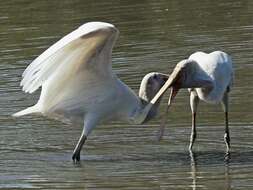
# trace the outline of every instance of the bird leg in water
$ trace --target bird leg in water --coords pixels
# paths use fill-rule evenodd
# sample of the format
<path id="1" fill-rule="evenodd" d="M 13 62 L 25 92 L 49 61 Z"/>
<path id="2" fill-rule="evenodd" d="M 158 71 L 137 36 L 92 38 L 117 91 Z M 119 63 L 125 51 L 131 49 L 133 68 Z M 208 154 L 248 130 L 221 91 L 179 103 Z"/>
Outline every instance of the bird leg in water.
<path id="1" fill-rule="evenodd" d="M 167 105 L 165 113 L 162 119 L 160 129 L 158 133 L 158 136 L 157 137 L 159 142 L 161 140 L 163 136 L 166 123 L 166 122 L 168 111 L 171 105 L 173 100 L 177 94 L 179 90 L 179 88 L 173 87 L 172 86 L 170 96 L 168 101 L 168 105 Z"/>
<path id="2" fill-rule="evenodd" d="M 190 103 L 192 114 L 192 125 L 191 136 L 190 140 L 189 151 L 191 151 L 196 138 L 196 114 L 199 101 L 199 99 L 196 92 L 194 91 L 190 91 Z"/>
<path id="3" fill-rule="evenodd" d="M 225 112 L 225 129 L 224 140 L 227 148 L 226 153 L 229 154 L 230 148 L 230 137 L 229 133 L 228 118 L 228 112 Z"/>
<path id="4" fill-rule="evenodd" d="M 75 148 L 73 153 L 72 160 L 75 162 L 79 162 L 80 160 L 80 154 L 82 147 L 84 144 L 87 138 L 84 134 L 83 132 Z"/>
<path id="5" fill-rule="evenodd" d="M 84 118 L 84 127 L 80 138 L 74 150 L 72 158 L 74 162 L 79 162 L 80 160 L 80 153 L 82 148 L 84 144 L 87 139 L 88 135 L 90 134 L 92 130 L 96 125 L 99 119 L 96 115 L 90 114 L 92 115 L 87 114 Z"/>
<path id="6" fill-rule="evenodd" d="M 224 139 L 226 146 L 227 150 L 226 153 L 229 154 L 230 146 L 230 137 L 229 132 L 228 117 L 228 91 L 230 90 L 227 90 L 224 94 L 223 98 L 221 103 L 225 114 L 225 130 Z"/>

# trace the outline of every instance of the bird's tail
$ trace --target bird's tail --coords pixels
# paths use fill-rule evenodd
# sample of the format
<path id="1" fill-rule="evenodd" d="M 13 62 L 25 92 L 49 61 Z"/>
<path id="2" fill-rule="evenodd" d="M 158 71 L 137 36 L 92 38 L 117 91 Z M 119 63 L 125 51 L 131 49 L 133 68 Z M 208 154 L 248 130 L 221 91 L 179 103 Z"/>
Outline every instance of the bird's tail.
<path id="1" fill-rule="evenodd" d="M 29 107 L 23 110 L 16 113 L 12 114 L 13 117 L 19 117 L 25 115 L 26 115 L 34 113 L 38 113 L 39 111 L 38 106 L 36 105 Z"/>

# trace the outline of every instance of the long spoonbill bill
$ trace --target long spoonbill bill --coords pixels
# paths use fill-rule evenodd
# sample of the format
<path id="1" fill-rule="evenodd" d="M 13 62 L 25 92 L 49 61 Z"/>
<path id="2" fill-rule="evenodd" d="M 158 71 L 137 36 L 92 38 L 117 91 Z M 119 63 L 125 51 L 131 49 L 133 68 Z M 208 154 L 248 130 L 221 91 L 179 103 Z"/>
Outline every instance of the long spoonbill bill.
<path id="1" fill-rule="evenodd" d="M 224 139 L 226 146 L 227 153 L 229 153 L 230 145 L 230 139 L 228 121 L 228 94 L 230 91 L 233 81 L 234 71 L 233 73 L 232 61 L 229 55 L 221 51 L 215 51 L 209 54 L 202 52 L 197 52 L 193 54 L 187 59 L 181 61 L 177 64 L 166 83 L 160 90 L 157 95 L 157 98 L 164 93 L 169 88 L 171 88 L 171 91 L 165 116 L 166 116 L 169 108 L 173 100 L 178 92 L 181 88 L 188 88 L 190 95 L 190 105 L 192 113 L 192 126 L 189 149 L 191 152 L 196 136 L 196 114 L 199 100 L 209 103 L 215 104 L 219 103 L 222 105 L 225 115 L 225 130 Z M 165 117 L 161 125 L 159 138 L 161 138 L 163 134 L 165 123 Z"/>
<path id="2" fill-rule="evenodd" d="M 80 138 L 74 150 L 72 158 L 75 162 L 80 160 L 80 152 L 87 138 L 99 122 L 109 120 L 122 120 L 130 123 L 141 124 L 151 119 L 156 115 L 158 107 L 160 103 L 160 96 L 155 98 L 150 102 L 151 100 L 168 79 L 168 75 L 153 72 L 146 75 L 143 79 L 141 83 L 138 96 L 113 73 L 111 63 L 111 59 L 112 49 L 119 33 L 116 27 L 111 24 L 102 22 L 90 22 L 81 26 L 55 43 L 39 56 L 27 67 L 22 76 L 21 86 L 25 92 L 32 93 L 42 86 L 42 88 L 39 100 L 35 105 L 12 115 L 17 117 L 29 114 L 41 114 L 48 117 L 58 119 L 64 122 L 78 123 L 83 125 L 83 130 Z"/>

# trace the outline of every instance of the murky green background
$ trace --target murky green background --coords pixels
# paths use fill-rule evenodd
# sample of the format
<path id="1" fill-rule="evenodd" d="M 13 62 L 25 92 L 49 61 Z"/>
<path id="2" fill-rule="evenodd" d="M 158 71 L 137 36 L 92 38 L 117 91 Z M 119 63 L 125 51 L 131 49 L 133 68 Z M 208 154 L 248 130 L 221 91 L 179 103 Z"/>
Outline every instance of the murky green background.
<path id="1" fill-rule="evenodd" d="M 253 0 L 248 0 L 145 0 L 141 1 L 133 0 L 72 0 L 43 0 L 39 1 L 27 0 L 0 0 L 0 189 L 135 189 L 216 189 L 253 189 L 253 97 Z M 117 122 L 99 126 L 92 134 L 82 152 L 80 164 L 74 165 L 71 160 L 72 152 L 81 132 L 82 128 L 65 125 L 59 122 L 40 117 L 30 116 L 17 119 L 10 118 L 11 114 L 35 103 L 39 94 L 29 95 L 22 92 L 19 86 L 22 73 L 29 63 L 47 48 L 60 38 L 80 25 L 89 21 L 106 21 L 114 24 L 121 32 L 113 54 L 113 68 L 120 78 L 129 85 L 137 92 L 142 77 L 147 73 L 153 71 L 165 72 L 169 73 L 177 62 L 198 50 L 209 52 L 222 49 L 233 56 L 236 80 L 231 95 L 230 118 L 232 149 L 231 159 L 224 162 L 224 154 L 225 146 L 223 140 L 224 125 L 223 114 L 220 106 L 201 104 L 199 108 L 198 119 L 198 135 L 195 147 L 195 154 L 191 156 L 187 151 L 190 134 L 191 117 L 189 105 L 189 96 L 187 90 L 182 90 L 177 97 L 168 117 L 168 124 L 163 141 L 157 142 L 155 137 L 158 130 L 159 118 L 144 126 L 136 126 Z M 161 109 L 165 108 L 166 100 Z"/>

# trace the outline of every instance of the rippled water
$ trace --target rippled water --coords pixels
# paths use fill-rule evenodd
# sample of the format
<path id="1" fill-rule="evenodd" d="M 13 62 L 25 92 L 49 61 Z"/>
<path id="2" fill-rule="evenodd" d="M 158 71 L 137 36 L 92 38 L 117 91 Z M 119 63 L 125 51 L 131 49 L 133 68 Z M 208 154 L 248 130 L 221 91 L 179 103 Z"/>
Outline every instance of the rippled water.
<path id="1" fill-rule="evenodd" d="M 187 189 L 253 189 L 253 125 L 252 121 L 253 93 L 253 82 L 252 78 L 253 68 L 253 1 L 221 0 L 216 1 L 206 0 L 200 1 L 194 0 L 186 1 L 180 0 L 162 1 L 152 0 L 142 1 L 130 0 L 106 1 L 78 0 L 70 1 L 66 0 L 56 1 L 9 0 L 0 2 L 0 149 L 0 189 Z M 129 85 L 137 92 L 142 77 L 147 73 L 153 71 L 170 72 L 175 64 L 182 59 L 199 50 L 208 52 L 219 49 L 227 52 L 232 55 L 236 74 L 236 79 L 231 95 L 230 118 L 232 149 L 230 160 L 224 160 L 223 123 L 223 115 L 220 106 L 201 104 L 198 115 L 198 136 L 194 155 L 190 155 L 187 150 L 190 133 L 190 123 L 191 119 L 188 93 L 182 90 L 177 97 L 168 117 L 168 124 L 163 141 L 157 142 L 155 138 L 159 123 L 159 117 L 147 125 L 137 126 L 117 122 L 101 125 L 93 132 L 82 152 L 80 164 L 73 164 L 71 160 L 72 152 L 81 132 L 81 127 L 69 126 L 53 120 L 32 116 L 16 119 L 10 118 L 11 114 L 35 103 L 39 94 L 29 95 L 22 92 L 19 86 L 21 75 L 28 64 L 54 42 L 80 25 L 89 21 L 104 21 L 112 23 L 117 26 L 121 33 L 113 52 L 113 68 L 120 78 Z M 165 102 L 160 110 L 164 109 Z"/>

